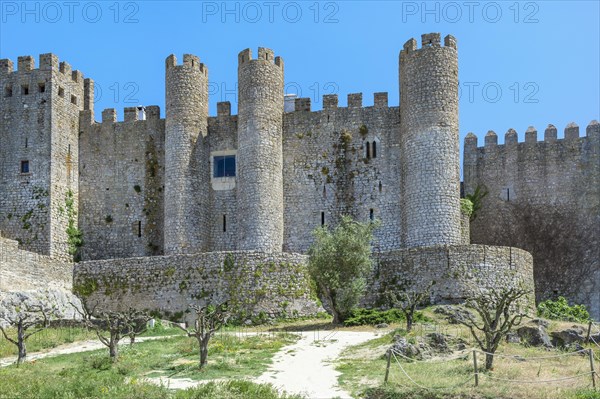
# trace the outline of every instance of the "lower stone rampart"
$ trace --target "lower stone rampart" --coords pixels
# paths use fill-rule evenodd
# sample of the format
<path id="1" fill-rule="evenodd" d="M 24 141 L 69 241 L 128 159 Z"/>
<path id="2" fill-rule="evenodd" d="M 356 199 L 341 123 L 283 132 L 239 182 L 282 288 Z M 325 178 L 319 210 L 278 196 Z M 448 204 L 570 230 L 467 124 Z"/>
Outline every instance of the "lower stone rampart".
<path id="1" fill-rule="evenodd" d="M 43 255 L 19 249 L 17 241 L 11 240 L 6 238 L 0 237 L 0 292 L 23 291 L 38 290 L 52 288 L 70 291 L 72 286 L 73 264 L 56 259 Z"/>
<path id="2" fill-rule="evenodd" d="M 459 245 L 455 246 L 432 246 L 385 252 L 376 257 L 377 261 L 369 292 L 364 301 L 366 306 L 379 306 L 383 304 L 383 293 L 387 290 L 400 290 L 404 288 L 416 287 L 418 291 L 428 287 L 432 281 L 436 283 L 430 288 L 432 303 L 459 303 L 473 293 L 473 288 L 504 287 L 520 283 L 531 289 L 533 295 L 534 290 L 533 269 L 533 262 L 531 254 L 518 248 L 477 245 Z"/>
<path id="3" fill-rule="evenodd" d="M 307 257 L 299 254 L 254 252 L 250 251 L 233 251 L 120 259 L 89 261 L 76 264 L 74 275 L 74 291 L 85 297 L 89 304 L 98 308 L 118 310 L 131 307 L 156 311 L 164 317 L 174 319 L 190 319 L 184 315 L 191 304 L 218 303 L 226 300 L 241 307 L 243 316 L 262 316 L 266 318 L 312 316 L 322 309 L 317 304 L 316 295 L 312 290 L 306 265 Z"/>

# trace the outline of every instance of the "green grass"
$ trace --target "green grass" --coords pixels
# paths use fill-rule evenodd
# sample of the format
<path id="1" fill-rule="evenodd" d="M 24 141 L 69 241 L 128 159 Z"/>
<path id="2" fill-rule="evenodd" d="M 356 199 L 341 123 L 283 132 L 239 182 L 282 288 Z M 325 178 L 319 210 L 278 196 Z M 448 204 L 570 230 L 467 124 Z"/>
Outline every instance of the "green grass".
<path id="1" fill-rule="evenodd" d="M 26 346 L 28 353 L 38 352 L 47 349 L 53 348 L 60 345 L 90 339 L 96 339 L 96 334 L 92 331 L 82 328 L 49 328 L 31 336 L 26 342 Z M 7 340 L 0 334 L 0 358 L 12 356 L 16 356 L 18 352 L 16 346 Z M 16 339 L 16 331 L 10 328 L 7 332 L 9 337 Z"/>
<path id="2" fill-rule="evenodd" d="M 280 398 L 271 387 L 241 382 L 210 384 L 201 388 L 173 393 L 166 388 L 147 383 L 144 378 L 154 375 L 191 378 L 196 380 L 219 378 L 242 378 L 260 375 L 268 366 L 274 353 L 287 344 L 295 341 L 295 337 L 288 334 L 279 334 L 270 336 L 239 338 L 226 334 L 212 338 L 209 348 L 208 366 L 201 372 L 197 367 L 197 350 L 193 339 L 185 337 L 168 338 L 138 343 L 132 347 L 122 346 L 119 363 L 112 364 L 106 350 L 87 352 L 51 357 L 22 365 L 18 368 L 13 366 L 0 369 L 0 398 L 109 398 L 114 399 L 145 398 L 243 398 Z"/>
<path id="3" fill-rule="evenodd" d="M 96 340 L 97 336 L 95 332 L 85 328 L 69 327 L 60 327 L 56 328 L 47 328 L 38 333 L 31 336 L 26 342 L 26 347 L 29 354 L 57 347 L 58 346 L 79 341 L 92 340 Z M 182 330 L 157 323 L 154 329 L 150 329 L 138 336 L 142 337 L 159 336 L 182 335 Z M 0 358 L 17 355 L 17 347 L 6 339 L 0 333 Z M 14 339 L 16 338 L 16 329 L 7 329 L 8 336 Z M 125 336 L 124 340 L 130 339 Z"/>

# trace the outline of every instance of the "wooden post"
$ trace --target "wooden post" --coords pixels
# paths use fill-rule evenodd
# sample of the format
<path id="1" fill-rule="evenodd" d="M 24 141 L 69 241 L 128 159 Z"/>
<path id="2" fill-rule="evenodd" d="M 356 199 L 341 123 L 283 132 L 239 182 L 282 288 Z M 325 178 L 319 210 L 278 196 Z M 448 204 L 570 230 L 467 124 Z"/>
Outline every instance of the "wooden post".
<path id="1" fill-rule="evenodd" d="M 473 350 L 473 355 L 474 371 L 475 381 L 475 385 L 477 388 L 479 381 L 478 375 L 477 356 L 477 351 L 475 350 Z"/>
<path id="2" fill-rule="evenodd" d="M 589 343 L 590 339 L 591 331 L 593 322 L 591 321 L 589 321 L 589 323 L 586 338 L 585 343 Z"/>
<path id="3" fill-rule="evenodd" d="M 389 372 L 390 368 L 392 352 L 392 349 L 389 349 L 387 353 L 387 363 L 385 375 L 384 379 L 384 383 L 387 383 L 388 381 Z"/>
<path id="4" fill-rule="evenodd" d="M 590 349 L 588 351 L 590 363 L 591 372 L 592 384 L 593 389 L 595 390 L 596 388 L 595 373 L 596 375 L 594 364 L 594 360 L 593 351 L 594 350 Z"/>

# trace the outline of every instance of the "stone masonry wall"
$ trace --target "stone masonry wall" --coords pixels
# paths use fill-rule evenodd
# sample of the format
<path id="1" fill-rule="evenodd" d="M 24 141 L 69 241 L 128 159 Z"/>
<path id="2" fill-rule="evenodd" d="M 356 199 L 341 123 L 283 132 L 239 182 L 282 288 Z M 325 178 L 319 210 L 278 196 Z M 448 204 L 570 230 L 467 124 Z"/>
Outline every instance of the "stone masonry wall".
<path id="1" fill-rule="evenodd" d="M 274 56 L 272 49 L 260 48 L 254 60 L 250 49 L 243 50 L 238 57 L 238 74 L 239 90 L 238 113 L 237 186 L 238 227 L 237 234 L 238 248 L 245 250 L 282 251 L 284 225 L 283 216 L 283 178 L 282 169 L 283 161 L 282 148 L 284 67 L 282 58 Z"/>
<path id="2" fill-rule="evenodd" d="M 79 226 L 83 234 L 84 244 L 80 251 L 83 260 L 157 255 L 163 253 L 164 161 L 164 153 L 165 123 L 160 118 L 160 111 L 158 106 L 148 106 L 146 110 L 146 120 L 138 120 L 138 114 L 134 108 L 125 109 L 125 121 L 116 123 L 116 110 L 110 109 L 103 111 L 103 122 L 89 125 L 82 124 L 80 137 L 79 190 Z"/>
<path id="3" fill-rule="evenodd" d="M 64 62 L 60 63 L 54 54 L 41 54 L 39 61 L 39 68 L 35 69 L 35 62 L 32 56 L 19 57 L 17 72 L 11 60 L 0 60 L 0 172 L 0 228 L 6 236 L 18 241 L 23 249 L 43 254 L 66 258 L 66 239 L 67 217 L 63 211 L 65 197 L 68 190 L 76 191 L 74 198 L 77 205 L 78 119 L 79 111 L 84 109 L 84 99 L 85 95 L 83 75 L 78 71 L 72 71 L 70 65 Z M 28 162 L 29 172 L 21 173 L 22 162 Z"/>
<path id="4" fill-rule="evenodd" d="M 54 289 L 69 291 L 71 290 L 73 278 L 73 264 L 35 253 L 18 249 L 18 243 L 14 240 L 0 237 L 0 292 L 22 291 Z"/>
<path id="5" fill-rule="evenodd" d="M 600 125 L 594 120 L 587 128 L 585 137 L 579 137 L 579 127 L 571 123 L 565 128 L 565 139 L 557 139 L 557 129 L 551 125 L 544 131 L 544 141 L 538 141 L 536 129 L 531 127 L 525 133 L 525 142 L 518 142 L 517 132 L 511 129 L 506 133 L 505 145 L 498 145 L 496 133 L 490 131 L 485 138 L 485 146 L 477 148 L 477 138 L 471 133 L 465 140 L 464 168 L 465 192 L 472 193 L 478 185 L 488 191 L 477 217 L 471 224 L 471 238 L 474 243 L 516 246 L 533 253 L 537 301 L 565 295 L 571 303 L 584 303 L 596 319 L 600 319 Z"/>
<path id="6" fill-rule="evenodd" d="M 439 34 L 424 34 L 422 38 L 422 48 L 418 49 L 416 39 L 408 40 L 400 54 L 400 94 L 401 132 L 400 136 L 402 185 L 401 190 L 402 241 L 403 247 L 412 247 L 461 243 L 460 214 L 460 179 L 458 125 L 458 58 L 455 38 L 446 35 L 442 48 Z"/>
<path id="7" fill-rule="evenodd" d="M 306 257 L 298 254 L 268 253 L 239 251 L 235 252 L 218 252 L 190 255 L 178 255 L 82 262 L 76 265 L 74 275 L 75 291 L 86 296 L 88 301 L 103 308 L 117 309 L 131 306 L 141 309 L 157 310 L 168 317 L 180 318 L 192 303 L 220 302 L 226 300 L 232 305 L 240 302 L 247 315 L 263 315 L 271 317 L 315 315 L 319 308 L 315 302 L 315 297 L 311 290 L 306 265 Z"/>
<path id="8" fill-rule="evenodd" d="M 531 289 L 533 298 L 534 283 L 533 276 L 533 262 L 530 254 L 517 248 L 476 245 L 458 245 L 454 246 L 433 246 L 393 251 L 381 253 L 376 260 L 376 267 L 369 291 L 369 295 L 365 298 L 365 305 L 376 306 L 381 305 L 382 293 L 389 289 L 398 289 L 414 287 L 421 289 L 427 288 L 432 281 L 436 283 L 430 289 L 432 303 L 459 303 L 471 294 L 475 283 L 479 284 L 474 288 L 506 286 L 513 284 L 522 284 Z"/>
<path id="9" fill-rule="evenodd" d="M 400 187 L 399 112 L 397 107 L 387 107 L 387 93 L 375 93 L 375 106 L 363 107 L 361 93 L 348 95 L 348 107 L 338 107 L 337 95 L 325 96 L 323 111 L 310 112 L 310 99 L 296 99 L 295 112 L 284 113 L 284 135 L 283 140 L 284 154 L 284 250 L 294 252 L 306 252 L 313 240 L 312 231 L 323 223 L 334 226 L 341 215 L 348 214 L 361 221 L 367 221 L 372 217 L 381 221 L 381 227 L 375 231 L 375 244 L 376 251 L 400 248 Z"/>
<path id="10" fill-rule="evenodd" d="M 182 253 L 195 253 L 209 250 L 210 230 L 208 223 L 208 210 L 204 204 L 209 203 L 208 179 L 209 173 L 203 138 L 207 135 L 208 99 L 208 68 L 194 55 L 184 54 L 182 64 L 178 65 L 175 55 L 169 56 L 166 61 L 166 80 L 165 163 L 165 184 L 164 230 L 165 254 Z"/>

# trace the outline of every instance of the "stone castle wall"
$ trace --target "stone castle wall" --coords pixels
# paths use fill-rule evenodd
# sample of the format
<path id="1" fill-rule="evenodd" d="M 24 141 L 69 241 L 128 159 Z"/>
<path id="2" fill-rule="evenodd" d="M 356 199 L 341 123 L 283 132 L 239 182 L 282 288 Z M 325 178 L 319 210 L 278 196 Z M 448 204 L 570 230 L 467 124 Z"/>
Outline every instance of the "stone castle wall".
<path id="1" fill-rule="evenodd" d="M 374 106 L 364 107 L 362 93 L 348 95 L 348 107 L 339 107 L 337 94 L 323 97 L 324 107 L 322 111 L 310 112 L 310 99 L 296 99 L 295 111 L 284 115 L 283 145 L 284 149 L 284 251 L 306 252 L 313 239 L 312 231 L 323 223 L 334 226 L 342 214 L 348 214 L 361 221 L 367 221 L 371 218 L 381 220 L 381 227 L 375 231 L 376 241 L 374 245 L 377 251 L 400 248 L 400 176 L 399 113 L 397 107 L 387 107 L 387 93 L 375 93 Z"/>
<path id="2" fill-rule="evenodd" d="M 66 258 L 66 242 L 67 215 L 64 210 L 66 193 L 71 189 L 74 193 L 75 208 L 77 207 L 78 169 L 78 150 L 79 112 L 89 105 L 85 100 L 88 93 L 81 71 L 73 71 L 68 63 L 59 61 L 54 54 L 41 54 L 39 60 L 39 67 L 35 69 L 35 62 L 32 56 L 19 57 L 17 72 L 10 60 L 0 60 L 0 143 L 0 224 L 0 228 L 5 236 L 17 240 L 24 249 L 43 254 Z M 28 161 L 28 172 L 22 173 L 21 164 Z"/>
<path id="3" fill-rule="evenodd" d="M 134 108 L 125 110 L 125 121 L 116 123 L 117 115 L 114 109 L 105 110 L 102 114 L 102 123 L 82 124 L 79 140 L 81 159 L 79 166 L 79 228 L 83 232 L 84 242 L 81 252 L 82 260 L 158 255 L 163 253 L 164 173 L 165 155 L 164 151 L 165 129 L 165 121 L 160 119 L 160 109 L 156 106 L 148 106 L 146 110 L 146 120 L 138 120 L 138 114 Z"/>
<path id="4" fill-rule="evenodd" d="M 305 266 L 306 256 L 295 254 L 242 251 L 236 252 L 217 252 L 189 255 L 177 255 L 82 262 L 76 265 L 74 275 L 74 290 L 87 297 L 88 303 L 104 308 L 117 309 L 131 306 L 141 309 L 157 310 L 166 317 L 179 318 L 188 309 L 189 304 L 210 302 L 215 303 L 227 300 L 230 305 L 240 304 L 244 312 L 249 315 L 263 314 L 268 317 L 299 316 L 315 315 L 319 309 L 315 301 L 316 297 L 311 288 L 307 270 Z"/>
<path id="5" fill-rule="evenodd" d="M 600 318 L 600 125 L 594 121 L 587 127 L 585 137 L 579 137 L 579 128 L 574 124 L 569 124 L 565 130 L 565 138 L 557 140 L 557 129 L 551 125 L 544 131 L 544 141 L 538 141 L 537 132 L 534 128 L 527 129 L 524 142 L 518 142 L 517 133 L 511 129 L 506 133 L 504 145 L 498 145 L 496 133 L 489 131 L 483 147 L 477 147 L 477 138 L 471 134 L 465 139 L 464 166 L 465 192 L 472 193 L 478 185 L 488 191 L 477 217 L 471 224 L 471 242 L 495 245 L 516 246 L 533 253 L 537 301 L 564 295 L 573 303 L 586 304 L 596 319 Z"/>
<path id="6" fill-rule="evenodd" d="M 284 78 L 284 69 L 283 60 L 279 57 L 275 57 L 272 50 L 260 47 L 254 60 L 250 49 L 243 50 L 238 57 L 238 81 L 239 85 L 237 166 L 237 206 L 238 212 L 237 227 L 237 245 L 240 250 L 282 251 L 283 242 L 283 160 L 282 137 L 284 102 L 283 94 Z"/>
<path id="7" fill-rule="evenodd" d="M 17 241 L 0 237 L 0 292 L 25 291 L 53 289 L 57 290 L 70 291 L 72 286 L 73 278 L 73 264 L 43 255 L 19 249 Z"/>
<path id="8" fill-rule="evenodd" d="M 208 101 L 208 69 L 195 55 L 185 54 L 181 65 L 177 65 L 177 60 L 173 54 L 166 59 L 166 97 L 164 194 L 165 198 L 164 217 L 164 230 L 165 254 L 206 252 L 209 248 L 210 231 L 207 220 L 209 211 L 205 206 L 209 199 L 208 186 L 209 166 L 202 142 L 207 133 Z"/>
<path id="9" fill-rule="evenodd" d="M 459 303 L 472 294 L 475 290 L 487 287 L 507 287 L 518 283 L 531 290 L 533 300 L 533 260 L 530 254 L 518 248 L 477 245 L 456 245 L 454 246 L 436 246 L 407 249 L 385 252 L 375 257 L 376 266 L 369 293 L 364 300 L 365 304 L 371 306 L 380 305 L 386 290 L 398 290 L 414 288 L 424 290 L 430 287 L 432 303 Z"/>

